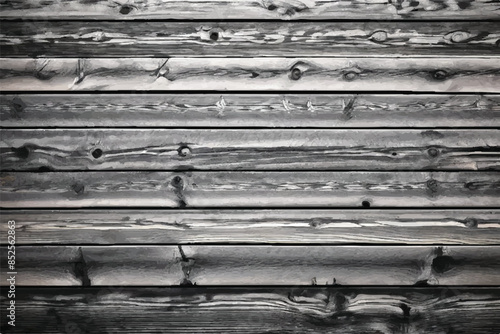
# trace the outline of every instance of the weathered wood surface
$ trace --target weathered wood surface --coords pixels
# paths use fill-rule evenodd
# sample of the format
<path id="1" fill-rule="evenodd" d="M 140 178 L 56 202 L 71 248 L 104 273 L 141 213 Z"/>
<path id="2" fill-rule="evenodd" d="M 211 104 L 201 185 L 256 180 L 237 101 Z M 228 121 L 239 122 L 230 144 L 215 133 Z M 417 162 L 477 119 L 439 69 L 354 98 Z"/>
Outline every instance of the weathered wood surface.
<path id="1" fill-rule="evenodd" d="M 284 95 L 268 94 L 152 94 L 137 93 L 131 94 L 42 94 L 0 95 L 0 119 L 3 127 L 127 127 L 273 127 L 320 127 L 324 128 L 355 127 L 369 128 L 376 127 L 392 128 L 477 127 L 500 128 L 500 95 L 409 95 L 405 94 L 397 95 L 353 94 L 349 95 L 327 94 L 288 94 Z"/>
<path id="2" fill-rule="evenodd" d="M 45 208 L 118 207 L 250 207 L 405 207 L 497 207 L 500 199 L 500 173 L 496 172 L 296 172 L 61 172 L 51 173 L 3 172 L 0 177 L 2 208 Z"/>
<path id="3" fill-rule="evenodd" d="M 497 58 L 441 58 L 296 58 L 155 58 L 118 58 L 112 59 L 98 58 L 86 59 L 66 58 L 28 59 L 0 58 L 0 89 L 6 91 L 125 90 L 141 91 L 150 90 L 181 90 L 186 91 L 213 90 L 304 91 L 324 90 L 335 91 L 408 91 L 464 92 L 480 92 L 484 93 L 500 91 L 500 71 Z"/>
<path id="4" fill-rule="evenodd" d="M 130 244 L 255 243 L 344 244 L 455 244 L 487 245 L 500 244 L 500 210 L 421 210 L 417 211 L 397 210 L 291 210 L 146 210 L 105 210 L 82 210 L 76 211 L 60 210 L 0 211 L 0 234 L 7 235 L 8 220 L 15 220 L 16 244 Z M 5 245 L 8 239 L 2 238 L 0 243 Z"/>
<path id="5" fill-rule="evenodd" d="M 121 57 L 151 56 L 156 57 L 207 57 L 228 56 L 249 57 L 272 56 L 303 57 L 358 56 L 362 55 L 381 56 L 465 56 L 469 55 L 488 56 L 500 55 L 500 22 L 440 22 L 423 24 L 416 22 L 347 22 L 338 23 L 322 22 L 311 23 L 303 22 L 287 23 L 265 22 L 134 22 L 63 22 L 7 22 L 3 22 L 0 37 L 2 57 L 106 57 L 110 56 Z"/>
<path id="6" fill-rule="evenodd" d="M 153 246 L 138 245 L 130 246 L 16 246 L 16 286 L 55 286 L 78 285 L 89 286 L 118 285 L 122 286 L 227 285 L 357 285 L 500 285 L 500 246 L 449 246 L 445 247 L 423 246 L 317 246 L 310 245 L 298 246 L 207 246 Z M 7 273 L 3 272 L 1 276 L 1 285 L 8 285 Z M 7 247 L 2 247 L 2 262 L 6 263 Z"/>
<path id="7" fill-rule="evenodd" d="M 43 168 L 50 170 L 282 170 L 483 170 L 500 170 L 500 130 L 495 130 L 353 130 L 292 130 L 288 129 L 274 130 L 255 129 L 251 130 L 159 129 L 112 129 L 16 130 L 2 130 L 0 142 L 0 165 L 3 170 L 36 170 Z"/>
<path id="8" fill-rule="evenodd" d="M 393 19 L 428 20 L 453 19 L 451 20 L 486 19 L 498 20 L 499 3 L 495 0 L 449 0 L 445 1 L 433 0 L 418 1 L 402 0 L 390 0 L 385 2 L 374 0 L 318 0 L 314 1 L 286 0 L 265 0 L 261 1 L 243 0 L 201 0 L 179 1 L 171 0 L 149 1 L 121 1 L 111 2 L 103 0 L 88 2 L 77 0 L 1 0 L 0 5 L 0 18 L 46 19 L 62 19 L 69 18 L 79 20 L 104 19 L 117 19 L 121 20 L 136 19 L 177 19 L 182 20 L 205 19 L 280 19 L 284 20 L 297 19 L 308 19 L 312 20 L 333 19 L 389 20 Z"/>
<path id="9" fill-rule="evenodd" d="M 68 333 L 93 333 L 100 332 L 114 334 L 129 332 L 145 333 L 323 333 L 352 334 L 367 333 L 390 334 L 425 333 L 484 334 L 499 333 L 500 325 L 497 315 L 500 311 L 500 289 L 492 287 L 482 288 L 449 287 L 445 288 L 337 287 L 322 287 L 236 288 L 229 287 L 166 288 L 134 288 L 130 287 L 84 288 L 19 288 L 16 297 L 19 307 L 15 309 L 20 320 L 15 327 L 2 327 L 2 333 Z M 8 301 L 3 290 L 0 303 L 3 317 Z"/>

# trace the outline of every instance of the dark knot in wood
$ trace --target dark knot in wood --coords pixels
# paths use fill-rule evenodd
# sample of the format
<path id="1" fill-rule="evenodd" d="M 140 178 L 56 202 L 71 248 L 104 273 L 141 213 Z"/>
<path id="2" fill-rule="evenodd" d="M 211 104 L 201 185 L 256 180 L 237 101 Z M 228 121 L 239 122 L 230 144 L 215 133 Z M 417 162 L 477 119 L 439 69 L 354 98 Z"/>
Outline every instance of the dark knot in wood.
<path id="1" fill-rule="evenodd" d="M 432 78 L 439 81 L 442 81 L 448 78 L 449 74 L 446 71 L 442 70 L 437 70 L 433 72 L 432 73 Z"/>
<path id="2" fill-rule="evenodd" d="M 91 281 L 88 275 L 88 267 L 83 255 L 83 252 L 81 247 L 79 247 L 78 251 L 79 255 L 77 260 L 76 260 L 74 264 L 74 269 L 73 267 L 75 277 L 81 281 L 82 282 L 82 286 L 91 286 Z"/>
<path id="3" fill-rule="evenodd" d="M 428 149 L 427 152 L 428 155 L 433 158 L 437 157 L 439 154 L 439 150 L 436 148 L 432 147 Z"/>
<path id="4" fill-rule="evenodd" d="M 292 68 L 290 75 L 290 78 L 293 80 L 299 80 L 302 76 L 302 71 L 298 68 Z"/>
<path id="5" fill-rule="evenodd" d="M 432 260 L 432 268 L 434 272 L 439 273 L 444 273 L 452 269 L 453 265 L 455 264 L 455 260 L 450 256 L 445 255 L 439 256 L 438 256 Z"/>
<path id="6" fill-rule="evenodd" d="M 24 111 L 26 107 L 26 104 L 18 97 L 16 97 L 11 101 L 11 105 L 14 111 L 18 113 Z"/>
<path id="7" fill-rule="evenodd" d="M 370 201 L 366 200 L 363 200 L 362 203 L 362 207 L 365 208 L 370 208 L 371 206 L 371 205 Z"/>
<path id="8" fill-rule="evenodd" d="M 172 186 L 177 189 L 182 190 L 184 187 L 184 182 L 182 178 L 182 177 L 178 176 L 173 177 L 173 179 L 171 181 Z"/>
<path id="9" fill-rule="evenodd" d="M 124 5 L 122 6 L 121 7 L 119 13 L 123 15 L 128 15 L 133 9 L 133 7 L 128 5 Z"/>
<path id="10" fill-rule="evenodd" d="M 23 160 L 28 158 L 30 154 L 30 152 L 29 148 L 25 146 L 22 146 L 18 148 L 12 147 L 11 150 L 19 159 L 23 159 Z"/>
<path id="11" fill-rule="evenodd" d="M 71 188 L 77 195 L 83 195 L 85 190 L 85 188 L 83 184 L 79 183 L 76 183 L 72 185 Z"/>
<path id="12" fill-rule="evenodd" d="M 91 156 L 92 155 L 94 159 L 98 159 L 102 156 L 103 152 L 101 149 L 97 148 L 95 149 L 91 152 Z"/>
<path id="13" fill-rule="evenodd" d="M 477 228 L 478 224 L 478 223 L 477 219 L 471 218 L 466 218 L 464 222 L 465 226 L 472 229 Z"/>
<path id="14" fill-rule="evenodd" d="M 177 151 L 179 156 L 184 157 L 190 156 L 191 154 L 191 150 L 189 146 L 185 145 L 181 145 L 178 149 Z"/>
<path id="15" fill-rule="evenodd" d="M 432 193 L 436 193 L 438 191 L 439 185 L 438 181 L 433 179 L 431 179 L 427 181 L 427 187 Z"/>
<path id="16" fill-rule="evenodd" d="M 209 36 L 210 40 L 215 41 L 217 41 L 219 38 L 219 33 L 217 31 L 213 31 L 211 32 L 210 32 Z"/>

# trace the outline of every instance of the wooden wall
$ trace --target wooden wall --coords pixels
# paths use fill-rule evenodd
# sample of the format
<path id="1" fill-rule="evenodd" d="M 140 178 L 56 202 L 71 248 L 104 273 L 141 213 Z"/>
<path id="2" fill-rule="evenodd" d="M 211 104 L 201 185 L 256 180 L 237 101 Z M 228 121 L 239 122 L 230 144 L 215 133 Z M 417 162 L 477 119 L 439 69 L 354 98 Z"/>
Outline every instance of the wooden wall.
<path id="1" fill-rule="evenodd" d="M 0 77 L 1 163 L 0 186 L 1 333 L 191 333 L 488 334 L 500 332 L 500 1 L 480 0 L 350 0 L 191 0 L 185 1 L 15 0 L 0 2 Z M 16 327 L 7 324 L 8 287 L 8 221 L 16 221 Z"/>

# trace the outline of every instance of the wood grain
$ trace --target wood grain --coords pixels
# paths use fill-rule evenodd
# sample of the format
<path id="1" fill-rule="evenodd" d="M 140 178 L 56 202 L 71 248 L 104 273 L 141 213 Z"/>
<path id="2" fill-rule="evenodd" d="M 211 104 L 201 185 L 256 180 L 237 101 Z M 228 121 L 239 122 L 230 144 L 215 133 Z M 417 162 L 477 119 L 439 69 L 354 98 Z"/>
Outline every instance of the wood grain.
<path id="1" fill-rule="evenodd" d="M 34 244 L 139 244 L 143 245 L 154 244 L 264 243 L 335 244 L 442 244 L 500 245 L 500 210 L 421 210 L 417 211 L 399 210 L 293 210 L 161 210 L 50 210 L 10 211 L 2 210 L 0 216 L 0 234 L 7 235 L 7 221 L 15 220 L 16 241 L 17 245 Z M 7 241 L 4 237 L 0 242 L 4 246 Z"/>
<path id="2" fill-rule="evenodd" d="M 481 170 L 500 170 L 500 130 L 492 130 L 308 130 L 210 130 L 114 129 L 14 130 L 3 130 L 0 142 L 0 162 L 2 170 L 36 170 L 43 168 L 50 170 L 283 170 Z"/>
<path id="3" fill-rule="evenodd" d="M 111 2 L 100 0 L 89 2 L 74 0 L 61 1 L 57 0 L 15 0 L 0 2 L 0 18 L 42 19 L 42 20 L 67 18 L 79 20 L 104 19 L 110 20 L 147 19 L 177 19 L 181 20 L 203 19 L 268 19 L 273 20 L 308 19 L 312 20 L 329 19 L 352 19 L 389 20 L 393 19 L 426 20 L 434 20 L 449 19 L 458 20 L 477 19 L 481 20 L 486 19 L 498 20 L 498 11 L 500 7 L 497 1 L 483 0 L 454 0 L 440 1 L 436 0 L 412 1 L 407 0 L 382 2 L 374 0 L 317 0 L 313 1 L 303 0 L 265 0 L 260 2 L 249 0 L 201 0 L 179 1 L 171 0 L 149 1 L 121 1 Z"/>
<path id="4" fill-rule="evenodd" d="M 129 246 L 16 246 L 16 269 L 20 274 L 16 278 L 16 286 L 70 286 L 74 285 L 93 286 L 125 285 L 156 286 L 187 285 L 315 285 L 445 285 L 499 285 L 500 246 L 483 247 L 479 246 L 319 246 L 308 245 L 300 246 L 196 246 L 192 245 L 178 246 L 156 246 L 136 245 Z M 1 274 L 1 285 L 8 285 L 6 272 Z M 7 247 L 2 247 L 2 261 L 6 264 Z"/>
<path id="5" fill-rule="evenodd" d="M 1 50 L 2 57 L 109 57 L 135 57 L 142 56 L 165 57 L 224 57 L 236 55 L 240 57 L 280 56 L 293 57 L 324 57 L 369 55 L 374 56 L 465 56 L 469 55 L 494 56 L 500 54 L 500 22 L 441 22 L 421 24 L 417 22 L 351 22 L 341 23 L 319 22 L 314 23 L 302 22 L 288 23 L 264 22 L 137 22 L 132 25 L 128 22 L 60 22 L 6 22 L 2 23 Z"/>
<path id="6" fill-rule="evenodd" d="M 108 59 L 100 58 L 85 59 L 67 58 L 28 59 L 0 58 L 0 89 L 10 91 L 125 90 L 132 91 L 160 90 L 164 91 L 175 90 L 191 91 L 196 90 L 211 90 L 306 91 L 320 90 L 339 91 L 410 91 L 463 92 L 500 92 L 500 69 L 495 58 L 436 58 L 313 58 L 309 59 L 275 58 L 121 58 Z"/>
<path id="7" fill-rule="evenodd" d="M 252 207 L 386 207 L 489 207 L 498 206 L 500 194 L 500 173 L 496 172 L 295 172 L 67 172 L 47 173 L 5 172 L 0 174 L 2 208 L 47 208 L 116 207 Z"/>
<path id="8" fill-rule="evenodd" d="M 402 94 L 398 95 L 354 94 L 347 95 L 331 94 L 288 94 L 284 95 L 268 94 L 148 94 L 142 93 L 127 94 L 42 94 L 0 95 L 0 118 L 2 126 L 15 128 L 36 127 L 185 127 L 289 127 L 300 128 L 304 127 L 343 128 L 355 127 L 370 128 L 374 127 L 395 128 L 475 127 L 500 128 L 500 95 L 414 95 Z"/>

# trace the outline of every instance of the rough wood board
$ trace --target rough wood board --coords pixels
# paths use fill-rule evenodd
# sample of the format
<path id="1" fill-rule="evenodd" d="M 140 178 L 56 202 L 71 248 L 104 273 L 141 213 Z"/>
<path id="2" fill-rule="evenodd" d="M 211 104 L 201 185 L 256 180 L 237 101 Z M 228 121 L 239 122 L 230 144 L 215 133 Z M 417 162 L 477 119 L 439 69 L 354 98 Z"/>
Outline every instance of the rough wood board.
<path id="1" fill-rule="evenodd" d="M 327 285 L 337 284 L 350 285 L 499 285 L 500 255 L 500 246 L 449 246 L 445 247 L 423 246 L 317 246 L 310 245 L 298 246 L 193 246 L 154 246 L 136 245 L 129 246 L 17 246 L 16 251 L 16 269 L 20 274 L 16 278 L 16 286 L 51 286 L 82 285 L 86 286 L 127 285 L 154 286 L 187 285 L 306 285 L 312 284 Z M 1 285 L 7 285 L 7 273 L 1 273 Z M 6 261 L 8 247 L 2 247 L 2 261 Z"/>
<path id="2" fill-rule="evenodd" d="M 249 207 L 360 207 L 364 206 L 381 207 L 489 207 L 498 206 L 500 195 L 500 173 L 496 172 L 65 172 L 49 173 L 3 172 L 0 177 L 2 208 L 49 208 L 114 207 Z"/>
<path id="3" fill-rule="evenodd" d="M 0 50 L 3 57 L 136 57 L 144 56 L 161 57 L 216 57 L 220 56 L 257 57 L 267 56 L 306 57 L 358 56 L 412 56 L 417 57 L 468 56 L 472 55 L 488 57 L 500 55 L 500 22 L 440 22 L 423 24 L 416 22 L 344 22 L 340 23 L 320 22 L 313 23 L 303 22 L 286 23 L 266 22 L 141 22 L 65 22 L 7 22 L 2 23 L 1 45 Z"/>
<path id="4" fill-rule="evenodd" d="M 2 130 L 0 142 L 0 164 L 2 170 L 25 171 L 42 169 L 54 170 L 247 170 L 412 170 L 500 170 L 500 130 L 317 130 L 266 130 L 260 129 L 256 130 L 154 129 L 73 129 L 55 130 L 51 129 L 17 130 Z"/>
<path id="5" fill-rule="evenodd" d="M 16 228 L 16 244 L 140 244 L 244 243 L 355 244 L 455 244 L 487 245 L 500 244 L 500 210 L 325 210 L 284 210 L 113 210 L 86 210 L 72 211 L 64 210 L 10 211 L 2 210 L 0 216 L 0 233 L 7 235 L 7 221 L 14 220 Z M 6 244 L 6 238 L 0 240 L 0 244 Z"/>
<path id="6" fill-rule="evenodd" d="M 124 58 L 105 59 L 101 58 L 84 59 L 66 58 L 28 59 L 0 58 L 0 89 L 6 91 L 128 90 L 138 91 L 155 90 L 178 90 L 189 91 L 210 90 L 307 91 L 321 90 L 338 91 L 402 91 L 469 92 L 500 92 L 500 71 L 497 58 L 429 58 L 271 58 Z"/>
<path id="7" fill-rule="evenodd" d="M 308 19 L 312 20 L 327 19 L 338 19 L 385 20 L 398 19 L 421 20 L 447 20 L 488 19 L 499 20 L 498 13 L 500 6 L 497 1 L 483 0 L 459 0 L 439 1 L 435 0 L 415 1 L 406 0 L 381 2 L 376 0 L 318 0 L 314 1 L 306 0 L 264 0 L 259 2 L 250 0 L 194 0 L 186 1 L 164 0 L 151 2 L 127 1 L 122 0 L 114 2 L 99 0 L 88 2 L 76 0 L 61 1 L 57 0 L 11 0 L 0 2 L 0 18 L 49 19 L 63 19 L 68 18 L 80 20 L 99 19 L 176 19 L 181 20 L 204 19 L 268 19 L 273 20 Z"/>
<path id="8" fill-rule="evenodd" d="M 126 127 L 277 127 L 312 127 L 333 128 L 344 127 L 383 128 L 424 127 L 430 128 L 439 127 L 481 127 L 500 128 L 500 95 L 413 95 L 315 94 L 288 94 L 284 95 L 268 94 L 149 94 L 142 93 L 127 94 L 40 94 L 0 95 L 0 119 L 4 127 Z"/>

